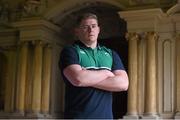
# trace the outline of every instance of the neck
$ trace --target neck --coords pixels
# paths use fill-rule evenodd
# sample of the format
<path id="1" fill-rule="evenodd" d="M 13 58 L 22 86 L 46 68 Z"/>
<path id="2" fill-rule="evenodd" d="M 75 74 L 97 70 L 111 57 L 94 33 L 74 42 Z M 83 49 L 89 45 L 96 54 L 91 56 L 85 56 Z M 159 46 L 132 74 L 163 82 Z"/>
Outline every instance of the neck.
<path id="1" fill-rule="evenodd" d="M 82 43 L 84 44 L 88 47 L 94 48 L 93 49 L 97 47 L 97 42 L 92 42 L 94 43 Z"/>

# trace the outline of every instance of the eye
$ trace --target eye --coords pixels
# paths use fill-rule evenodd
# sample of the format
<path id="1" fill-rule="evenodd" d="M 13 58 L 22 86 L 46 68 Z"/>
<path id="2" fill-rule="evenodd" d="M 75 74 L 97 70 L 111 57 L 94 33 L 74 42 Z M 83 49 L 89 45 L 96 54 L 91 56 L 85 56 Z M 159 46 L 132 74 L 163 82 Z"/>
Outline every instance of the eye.
<path id="1" fill-rule="evenodd" d="M 98 25 L 97 24 L 93 24 L 91 25 L 83 25 L 78 28 L 85 30 L 86 30 L 90 28 L 93 29 L 93 28 L 97 28 Z"/>
<path id="2" fill-rule="evenodd" d="M 89 27 L 90 26 L 87 25 L 83 26 L 83 29 L 88 29 Z"/>
<path id="3" fill-rule="evenodd" d="M 82 25 L 84 26 L 80 26 L 80 29 L 88 29 L 89 26 L 87 25 Z"/>
<path id="4" fill-rule="evenodd" d="M 97 26 L 98 25 L 94 24 L 93 23 L 92 28 L 96 28 Z"/>

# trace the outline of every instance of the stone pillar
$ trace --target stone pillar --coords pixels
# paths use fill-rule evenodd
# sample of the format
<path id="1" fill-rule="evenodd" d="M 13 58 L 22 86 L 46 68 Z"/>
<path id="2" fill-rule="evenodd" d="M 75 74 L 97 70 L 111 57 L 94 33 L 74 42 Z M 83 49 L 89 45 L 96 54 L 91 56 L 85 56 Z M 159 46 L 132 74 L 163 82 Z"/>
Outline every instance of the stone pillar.
<path id="1" fill-rule="evenodd" d="M 177 66 L 176 70 L 178 70 L 176 72 L 177 76 L 176 83 L 177 87 L 176 88 L 176 96 L 177 94 L 176 98 L 177 96 L 176 103 L 177 101 L 176 106 L 176 112 L 175 119 L 180 119 L 180 46 L 179 48 L 180 44 L 180 35 L 179 35 L 176 40 L 176 52 L 177 58 L 176 62 Z"/>
<path id="2" fill-rule="evenodd" d="M 22 42 L 21 45 L 20 52 L 19 61 L 20 61 L 19 63 L 18 78 L 17 92 L 16 103 L 16 112 L 22 114 L 22 115 L 24 114 L 25 102 L 25 85 L 26 81 L 27 69 L 27 65 L 28 49 L 28 43 L 26 42 Z"/>
<path id="3" fill-rule="evenodd" d="M 33 75 L 33 81 L 32 85 L 33 83 L 32 90 L 32 113 L 34 116 L 41 117 L 38 115 L 40 115 L 39 113 L 41 109 L 41 91 L 42 93 L 41 89 L 42 73 L 42 41 L 34 41 L 34 46 L 35 44 L 34 51 L 34 64 L 33 68 L 34 66 Z"/>
<path id="4" fill-rule="evenodd" d="M 129 33 L 127 37 L 129 45 L 128 48 L 129 48 L 128 53 L 129 51 L 128 56 L 128 70 L 129 80 L 128 97 L 128 111 L 126 116 L 124 116 L 125 120 L 126 118 L 129 119 L 138 119 L 137 110 L 138 112 L 137 107 L 137 84 L 138 72 L 137 63 L 138 63 L 137 59 L 137 55 L 138 51 L 137 42 L 139 39 L 138 35 L 135 33 Z"/>
<path id="5" fill-rule="evenodd" d="M 0 62 L 1 61 L 3 65 L 4 66 L 0 66 L 3 67 L 3 71 L 1 71 L 3 76 L 4 77 L 0 78 L 1 79 L 3 80 L 1 87 L 2 87 L 2 91 L 4 94 L 4 100 L 3 102 L 2 100 L 2 105 L 4 101 L 4 107 L 3 113 L 4 112 L 8 114 L 0 114 L 2 116 L 8 116 L 10 112 L 11 113 L 14 112 L 14 108 L 15 104 L 14 106 L 15 96 L 14 98 L 15 92 L 15 72 L 14 72 L 16 69 L 16 53 L 13 51 L 16 51 L 16 47 L 12 46 L 5 46 L 7 47 L 3 47 L 6 48 L 6 51 L 3 51 L 4 55 L 5 55 L 5 59 L 1 58 Z"/>
<path id="6" fill-rule="evenodd" d="M 50 45 L 46 45 L 44 48 L 43 63 L 43 71 L 42 78 L 43 76 L 42 81 L 42 98 L 41 109 L 42 113 L 48 115 L 49 113 L 50 97 L 50 86 L 51 72 L 52 56 L 52 49 Z"/>
<path id="7" fill-rule="evenodd" d="M 157 72 L 156 68 L 157 64 L 156 57 L 156 43 L 158 39 L 158 37 L 156 33 L 152 32 L 148 32 L 146 38 L 147 36 L 146 48 L 147 46 L 146 57 L 146 73 L 145 90 L 145 108 L 144 115 L 143 117 L 148 119 L 152 119 L 157 118 L 157 106 L 156 101 L 157 103 L 156 92 L 156 88 Z"/>

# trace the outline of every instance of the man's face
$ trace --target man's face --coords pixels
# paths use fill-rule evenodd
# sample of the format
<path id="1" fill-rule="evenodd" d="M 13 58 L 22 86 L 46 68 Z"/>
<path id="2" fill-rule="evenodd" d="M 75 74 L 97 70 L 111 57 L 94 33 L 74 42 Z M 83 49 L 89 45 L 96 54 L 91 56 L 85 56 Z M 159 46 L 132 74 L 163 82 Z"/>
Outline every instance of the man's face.
<path id="1" fill-rule="evenodd" d="M 82 20 L 82 21 L 79 26 L 76 30 L 76 34 L 81 41 L 88 44 L 88 43 L 92 43 L 97 42 L 98 35 L 100 31 L 100 29 L 98 25 L 97 20 L 92 18 L 88 18 L 90 19 L 86 19 Z"/>

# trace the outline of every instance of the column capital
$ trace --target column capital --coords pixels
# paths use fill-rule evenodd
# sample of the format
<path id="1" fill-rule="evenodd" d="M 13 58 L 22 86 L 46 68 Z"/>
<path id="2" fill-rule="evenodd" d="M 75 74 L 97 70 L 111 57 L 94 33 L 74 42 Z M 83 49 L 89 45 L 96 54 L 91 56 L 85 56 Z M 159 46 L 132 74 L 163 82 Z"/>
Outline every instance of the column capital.
<path id="1" fill-rule="evenodd" d="M 138 33 L 134 32 L 130 32 L 126 34 L 126 38 L 128 41 L 133 40 L 139 40 L 140 39 L 140 35 Z"/>
<path id="2" fill-rule="evenodd" d="M 145 32 L 145 35 L 147 39 L 153 39 L 157 40 L 159 37 L 159 36 L 156 32 L 152 31 L 148 31 L 150 32 Z"/>
<path id="3" fill-rule="evenodd" d="M 31 45 L 41 45 L 39 46 L 46 45 L 44 44 L 46 43 L 41 40 L 34 40 L 30 42 L 33 44 Z"/>
<path id="4" fill-rule="evenodd" d="M 45 47 L 52 48 L 53 44 L 42 40 L 33 40 L 29 42 L 33 45 L 39 45 Z"/>
<path id="5" fill-rule="evenodd" d="M 18 46 L 27 45 L 29 44 L 29 41 L 20 41 L 16 44 L 18 44 Z"/>
<path id="6" fill-rule="evenodd" d="M 50 43 L 45 43 L 45 45 L 44 46 L 48 48 L 52 48 L 53 45 Z"/>
<path id="7" fill-rule="evenodd" d="M 138 32 L 140 33 L 136 32 L 128 32 L 126 35 L 126 39 L 129 40 L 141 40 L 142 38 L 142 40 L 146 39 L 144 40 L 149 39 L 153 39 L 157 40 L 159 37 L 159 36 L 156 32 L 152 31 L 147 31 L 149 32 Z"/>

